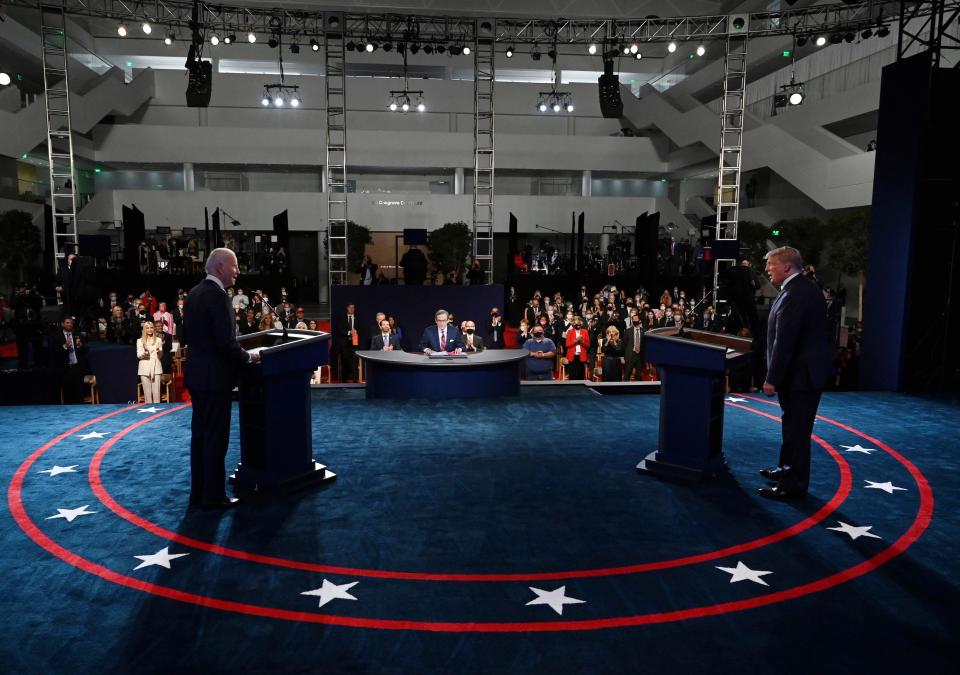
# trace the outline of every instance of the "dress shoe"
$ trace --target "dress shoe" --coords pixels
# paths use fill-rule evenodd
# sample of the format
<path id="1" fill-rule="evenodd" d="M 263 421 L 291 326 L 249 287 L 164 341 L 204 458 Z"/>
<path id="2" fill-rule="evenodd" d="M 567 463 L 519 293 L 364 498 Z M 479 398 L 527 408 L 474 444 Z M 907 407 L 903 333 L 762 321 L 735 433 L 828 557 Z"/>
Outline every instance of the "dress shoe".
<path id="1" fill-rule="evenodd" d="M 789 470 L 789 467 L 778 467 L 759 470 L 760 475 L 770 480 L 777 481 L 781 480 Z"/>
<path id="2" fill-rule="evenodd" d="M 201 502 L 201 508 L 205 510 L 228 508 L 235 506 L 239 501 L 237 498 L 225 497 L 222 499 L 210 502 Z"/>
<path id="3" fill-rule="evenodd" d="M 762 487 L 758 489 L 759 494 L 764 497 L 770 499 L 784 501 L 782 500 L 801 499 L 806 496 L 806 491 L 795 488 L 788 488 L 781 485 L 771 487 Z"/>

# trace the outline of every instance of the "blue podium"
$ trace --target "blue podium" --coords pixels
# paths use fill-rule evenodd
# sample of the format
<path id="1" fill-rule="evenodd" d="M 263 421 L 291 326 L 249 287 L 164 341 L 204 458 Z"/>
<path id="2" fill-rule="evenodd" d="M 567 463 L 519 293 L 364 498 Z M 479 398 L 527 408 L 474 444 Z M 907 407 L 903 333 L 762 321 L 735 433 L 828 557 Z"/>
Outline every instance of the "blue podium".
<path id="1" fill-rule="evenodd" d="M 280 330 L 263 331 L 238 338 L 243 349 L 260 352 L 261 362 L 244 367 L 239 384 L 239 403 L 241 460 L 232 479 L 238 492 L 249 494 L 287 492 L 331 480 L 336 475 L 313 458 L 310 388 L 310 373 L 319 365 L 329 363 L 329 333 L 292 329 L 285 334 Z"/>
<path id="2" fill-rule="evenodd" d="M 727 468 L 722 448 L 725 387 L 725 377 L 728 370 L 748 365 L 752 345 L 749 339 L 697 330 L 684 330 L 682 337 L 676 327 L 650 330 L 646 334 L 646 358 L 657 366 L 661 383 L 659 444 L 657 449 L 645 457 L 637 466 L 638 471 L 672 479 L 695 480 L 715 475 Z"/>

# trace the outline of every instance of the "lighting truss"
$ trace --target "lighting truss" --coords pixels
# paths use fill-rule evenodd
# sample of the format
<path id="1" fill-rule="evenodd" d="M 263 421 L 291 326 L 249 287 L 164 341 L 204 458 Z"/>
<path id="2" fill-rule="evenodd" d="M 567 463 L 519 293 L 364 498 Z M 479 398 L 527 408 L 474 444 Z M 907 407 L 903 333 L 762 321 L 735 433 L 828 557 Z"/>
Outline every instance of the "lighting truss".
<path id="1" fill-rule="evenodd" d="M 390 99 L 389 110 L 399 112 L 406 113 L 415 110 L 419 112 L 424 112 L 426 108 L 423 98 L 423 91 L 403 89 L 390 91 Z"/>
<path id="2" fill-rule="evenodd" d="M 301 105 L 302 100 L 299 94 L 299 87 L 296 85 L 287 85 L 283 83 L 265 84 L 261 104 L 266 107 L 283 107 L 287 106 L 297 108 Z"/>
<path id="3" fill-rule="evenodd" d="M 574 109 L 572 93 L 552 90 L 548 92 L 540 92 L 538 96 L 537 105 L 538 112 L 545 113 L 549 112 L 556 113 L 566 112 L 567 113 L 572 113 Z"/>

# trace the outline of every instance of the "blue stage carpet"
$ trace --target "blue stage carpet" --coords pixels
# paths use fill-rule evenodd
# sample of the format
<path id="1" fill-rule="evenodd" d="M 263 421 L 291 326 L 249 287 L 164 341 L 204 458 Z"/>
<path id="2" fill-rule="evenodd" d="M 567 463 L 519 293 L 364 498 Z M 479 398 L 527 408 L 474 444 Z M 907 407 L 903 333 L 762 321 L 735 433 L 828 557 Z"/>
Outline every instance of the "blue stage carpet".
<path id="1" fill-rule="evenodd" d="M 960 476 L 956 437 L 960 408 L 956 400 L 855 393 L 826 395 L 819 411 L 810 498 L 800 503 L 770 503 L 757 495 L 758 469 L 776 463 L 779 407 L 759 398 L 727 399 L 725 440 L 730 473 L 705 484 L 674 484 L 637 474 L 634 467 L 656 444 L 659 402 L 652 396 L 604 397 L 569 387 L 528 391 L 517 401 L 367 402 L 359 390 L 317 394 L 313 403 L 315 456 L 339 475 L 329 486 L 220 513 L 187 511 L 190 407 L 181 405 L 0 408 L 0 426 L 5 433 L 0 469 L 8 500 L 0 531 L 0 610 L 6 619 L 0 637 L 0 671 L 9 673 L 202 672 L 620 673 L 699 672 L 855 673 L 956 672 L 960 657 Z M 239 459 L 238 432 L 234 427 L 228 467 Z"/>

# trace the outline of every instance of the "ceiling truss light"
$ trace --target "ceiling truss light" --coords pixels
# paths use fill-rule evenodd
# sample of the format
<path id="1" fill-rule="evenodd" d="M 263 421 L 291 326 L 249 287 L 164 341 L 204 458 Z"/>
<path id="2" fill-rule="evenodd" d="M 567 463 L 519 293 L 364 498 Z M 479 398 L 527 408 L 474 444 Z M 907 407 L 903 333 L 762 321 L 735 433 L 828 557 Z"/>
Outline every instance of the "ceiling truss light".
<path id="1" fill-rule="evenodd" d="M 827 42 L 827 40 L 826 36 L 821 35 L 816 38 L 815 42 L 816 46 L 821 47 L 825 46 Z"/>
<path id="2" fill-rule="evenodd" d="M 247 37 L 247 39 L 248 43 L 252 44 L 256 43 L 257 39 L 256 33 L 252 32 L 248 32 Z"/>
<path id="3" fill-rule="evenodd" d="M 637 60 L 641 60 L 642 58 L 642 53 L 638 51 L 635 55 L 635 57 Z"/>
<path id="4" fill-rule="evenodd" d="M 629 48 L 629 52 L 632 54 L 637 54 L 639 51 L 639 45 L 636 43 L 632 43 Z"/>
<path id="5" fill-rule="evenodd" d="M 572 93 L 553 90 L 549 92 L 540 92 L 537 99 L 536 110 L 542 113 L 550 111 L 557 113 L 563 112 L 572 113 L 574 109 Z"/>
<path id="6" fill-rule="evenodd" d="M 588 52 L 590 55 L 594 55 L 598 52 L 598 47 L 596 43 L 591 43 L 588 48 Z"/>
<path id="7" fill-rule="evenodd" d="M 121 37 L 125 37 L 127 34 L 127 28 L 124 23 L 120 23 L 117 28 L 117 32 Z"/>
<path id="8" fill-rule="evenodd" d="M 388 105 L 388 109 L 393 112 L 398 112 L 407 113 L 414 109 L 420 112 L 426 112 L 426 106 L 423 97 L 424 92 L 421 90 L 405 90 L 394 90 L 390 91 L 390 100 Z"/>
<path id="9" fill-rule="evenodd" d="M 148 35 L 152 33 L 152 28 L 151 24 L 147 21 L 145 21 L 141 24 L 141 28 L 143 33 Z"/>
<path id="10" fill-rule="evenodd" d="M 210 40 L 210 44 L 214 46 L 216 46 L 220 43 L 220 39 L 218 35 L 215 33 L 211 35 Z"/>
<path id="11" fill-rule="evenodd" d="M 472 49 L 468 46 L 464 46 L 462 49 L 462 53 L 465 55 L 470 55 Z"/>
<path id="12" fill-rule="evenodd" d="M 781 93 L 774 96 L 774 108 L 777 109 L 796 106 L 801 104 L 805 101 L 804 82 L 797 82 L 793 76 L 788 84 L 780 85 Z"/>
<path id="13" fill-rule="evenodd" d="M 667 52 L 672 53 L 676 52 L 677 48 L 677 46 L 676 42 L 670 42 L 667 47 Z"/>
<path id="14" fill-rule="evenodd" d="M 883 38 L 887 37 L 890 33 L 889 27 L 885 24 L 881 24 L 878 28 L 876 34 L 878 38 Z"/>
<path id="15" fill-rule="evenodd" d="M 319 42 L 315 39 L 310 39 L 310 44 L 312 51 L 317 52 L 319 51 L 320 47 Z"/>
<path id="16" fill-rule="evenodd" d="M 299 87 L 296 85 L 287 85 L 283 83 L 265 84 L 261 100 L 262 106 L 280 108 L 288 104 L 294 108 L 300 107 L 302 103 L 302 99 L 299 93 Z"/>
<path id="17" fill-rule="evenodd" d="M 232 33 L 227 35 L 224 39 L 225 44 L 233 44 L 236 40 L 236 35 Z"/>
<path id="18" fill-rule="evenodd" d="M 9 74 L 5 72 L 0 72 L 0 86 L 8 86 L 12 80 Z"/>
<path id="19" fill-rule="evenodd" d="M 514 54 L 515 51 L 514 46 L 510 45 L 512 46 L 508 46 L 505 53 L 507 58 L 512 58 Z"/>
<path id="20" fill-rule="evenodd" d="M 165 36 L 164 40 L 164 44 L 168 46 L 172 45 L 174 42 L 176 37 L 175 33 L 171 32 Z"/>
<path id="21" fill-rule="evenodd" d="M 704 45 L 700 44 L 696 49 L 696 52 L 697 56 L 701 57 L 705 55 L 706 50 Z"/>

